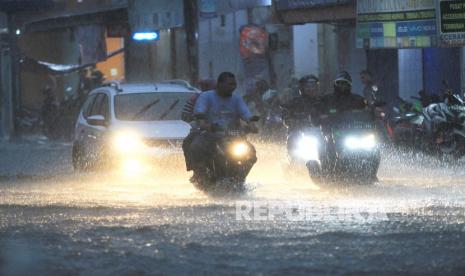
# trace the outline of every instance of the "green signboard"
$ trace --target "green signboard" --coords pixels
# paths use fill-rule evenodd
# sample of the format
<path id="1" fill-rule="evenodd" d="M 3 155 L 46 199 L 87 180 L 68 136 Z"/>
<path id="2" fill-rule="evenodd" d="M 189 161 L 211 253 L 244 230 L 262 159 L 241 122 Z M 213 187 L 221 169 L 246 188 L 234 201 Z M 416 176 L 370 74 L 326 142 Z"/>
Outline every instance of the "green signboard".
<path id="1" fill-rule="evenodd" d="M 437 28 L 435 2 L 434 0 L 418 0 L 414 1 L 398 0 L 385 0 L 381 1 L 367 0 L 357 0 L 357 48 L 405 48 L 432 47 L 437 45 Z"/>
<path id="2" fill-rule="evenodd" d="M 443 0 L 438 2 L 438 15 L 439 35 L 441 46 L 461 46 L 465 45 L 465 1 L 460 0 L 447 1 Z"/>

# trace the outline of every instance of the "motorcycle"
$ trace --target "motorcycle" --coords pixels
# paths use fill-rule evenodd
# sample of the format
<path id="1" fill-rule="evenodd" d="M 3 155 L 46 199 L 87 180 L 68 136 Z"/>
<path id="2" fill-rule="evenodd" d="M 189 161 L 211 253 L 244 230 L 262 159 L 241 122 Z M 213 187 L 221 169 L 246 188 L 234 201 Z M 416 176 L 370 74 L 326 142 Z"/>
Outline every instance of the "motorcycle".
<path id="1" fill-rule="evenodd" d="M 317 184 L 321 184 L 334 181 L 338 182 L 349 183 L 371 184 L 376 181 L 376 176 L 380 161 L 380 156 L 379 137 L 376 124 L 373 117 L 373 112 L 368 110 L 352 110 L 333 115 L 324 115 L 320 118 L 321 132 L 317 135 L 304 135 L 301 139 L 300 145 L 307 152 L 310 159 L 306 164 L 309 173 L 312 180 Z"/>
<path id="2" fill-rule="evenodd" d="M 250 171 L 257 160 L 255 148 L 246 138 L 247 134 L 251 133 L 250 129 L 243 127 L 239 130 L 225 129 L 214 125 L 212 133 L 216 136 L 216 140 L 211 159 L 206 166 L 194 169 L 194 176 L 191 180 L 196 187 L 204 191 L 221 191 L 241 192 L 245 190 L 245 180 Z M 254 117 L 252 121 L 258 121 L 258 117 Z"/>
<path id="3" fill-rule="evenodd" d="M 423 122 L 422 126 L 423 134 L 424 145 L 429 146 L 430 151 L 432 151 L 440 157 L 451 157 L 456 160 L 465 154 L 465 103 L 459 95 L 452 94 L 450 90 L 445 94 L 445 98 L 444 102 L 432 104 L 425 108 L 422 114 Z"/>
<path id="4" fill-rule="evenodd" d="M 412 147 L 416 144 L 415 137 L 415 131 L 420 129 L 421 125 L 423 121 L 422 114 L 423 109 L 421 105 L 417 101 L 417 104 L 413 104 L 399 97 L 399 106 L 392 109 L 392 117 L 388 121 L 389 129 L 391 130 L 390 135 L 391 140 L 395 146 L 401 146 Z"/>

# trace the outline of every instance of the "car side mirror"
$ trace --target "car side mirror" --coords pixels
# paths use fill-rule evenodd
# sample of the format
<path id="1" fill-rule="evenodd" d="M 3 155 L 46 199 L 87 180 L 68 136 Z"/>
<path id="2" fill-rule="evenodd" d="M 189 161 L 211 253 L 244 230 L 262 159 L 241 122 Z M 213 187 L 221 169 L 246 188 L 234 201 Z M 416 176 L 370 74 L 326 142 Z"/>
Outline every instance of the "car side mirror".
<path id="1" fill-rule="evenodd" d="M 104 117 L 105 116 L 99 115 L 91 115 L 93 116 L 89 116 L 86 120 L 89 125 L 96 126 L 102 126 L 106 127 L 107 126 L 107 122 Z"/>

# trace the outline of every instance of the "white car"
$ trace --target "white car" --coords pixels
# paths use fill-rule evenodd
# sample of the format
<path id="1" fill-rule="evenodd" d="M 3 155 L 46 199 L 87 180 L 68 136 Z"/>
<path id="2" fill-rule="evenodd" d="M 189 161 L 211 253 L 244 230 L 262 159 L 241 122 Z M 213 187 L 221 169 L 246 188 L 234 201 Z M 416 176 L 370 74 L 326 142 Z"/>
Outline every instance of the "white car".
<path id="1" fill-rule="evenodd" d="M 188 135 L 191 125 L 181 120 L 182 110 L 187 100 L 200 91 L 190 86 L 186 81 L 167 81 L 167 82 L 138 84 L 119 84 L 115 83 L 95 89 L 88 96 L 79 114 L 75 128 L 72 156 L 75 170 L 84 170 L 102 167 L 119 168 L 130 171 L 137 171 L 150 165 L 153 161 L 163 157 L 182 154 L 182 140 Z"/>

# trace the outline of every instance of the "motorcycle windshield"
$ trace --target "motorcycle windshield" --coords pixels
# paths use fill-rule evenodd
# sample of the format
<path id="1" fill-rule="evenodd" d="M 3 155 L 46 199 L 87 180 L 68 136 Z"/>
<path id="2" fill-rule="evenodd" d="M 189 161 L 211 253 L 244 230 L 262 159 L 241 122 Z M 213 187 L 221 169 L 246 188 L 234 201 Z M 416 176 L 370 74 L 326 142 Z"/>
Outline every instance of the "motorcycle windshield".
<path id="1" fill-rule="evenodd" d="M 330 115 L 321 122 L 324 127 L 328 127 L 332 129 L 374 129 L 374 119 L 373 115 L 370 111 L 366 110 L 355 110 L 351 111 L 347 111 Z"/>

